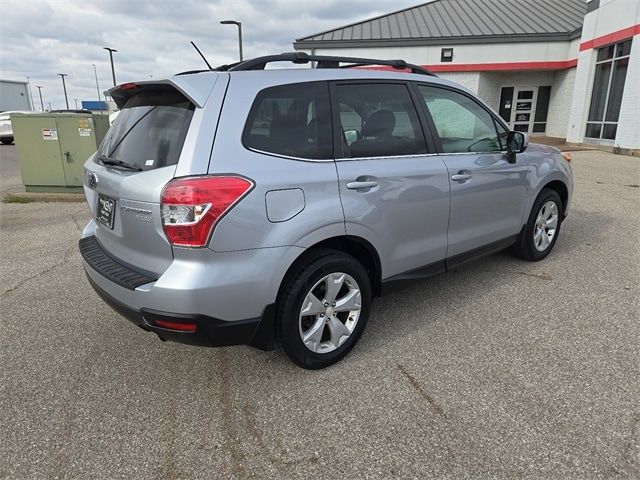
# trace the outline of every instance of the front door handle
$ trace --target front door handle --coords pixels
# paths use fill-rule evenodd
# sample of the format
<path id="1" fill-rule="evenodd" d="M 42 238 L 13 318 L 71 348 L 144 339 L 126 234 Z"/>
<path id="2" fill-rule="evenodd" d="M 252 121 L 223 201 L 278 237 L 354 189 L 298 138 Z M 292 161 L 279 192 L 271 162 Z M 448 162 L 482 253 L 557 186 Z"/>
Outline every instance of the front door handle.
<path id="1" fill-rule="evenodd" d="M 348 189 L 355 190 L 375 187 L 378 186 L 378 181 L 372 180 L 368 180 L 370 181 L 354 181 L 350 182 L 346 185 Z"/>
<path id="2" fill-rule="evenodd" d="M 451 176 L 451 180 L 462 183 L 467 181 L 468 180 L 472 177 L 472 175 L 467 173 L 458 172 L 458 173 Z"/>

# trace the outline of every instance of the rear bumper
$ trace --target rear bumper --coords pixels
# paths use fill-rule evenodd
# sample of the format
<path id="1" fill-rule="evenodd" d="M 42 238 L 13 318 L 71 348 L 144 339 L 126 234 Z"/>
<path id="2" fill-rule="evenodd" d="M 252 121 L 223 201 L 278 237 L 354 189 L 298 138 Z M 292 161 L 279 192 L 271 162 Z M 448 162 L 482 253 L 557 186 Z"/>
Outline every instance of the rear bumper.
<path id="1" fill-rule="evenodd" d="M 211 347 L 217 347 L 237 345 L 247 345 L 264 350 L 272 350 L 274 346 L 274 304 L 270 304 L 265 308 L 261 317 L 252 319 L 231 321 L 227 321 L 203 315 L 188 315 L 157 311 L 148 309 L 136 310 L 120 302 L 101 288 L 92 279 L 87 273 L 87 279 L 98 295 L 116 312 L 144 330 L 156 333 L 162 339 L 191 345 Z M 163 320 L 181 324 L 196 324 L 195 332 L 187 332 L 159 327 L 155 322 L 159 320 Z"/>

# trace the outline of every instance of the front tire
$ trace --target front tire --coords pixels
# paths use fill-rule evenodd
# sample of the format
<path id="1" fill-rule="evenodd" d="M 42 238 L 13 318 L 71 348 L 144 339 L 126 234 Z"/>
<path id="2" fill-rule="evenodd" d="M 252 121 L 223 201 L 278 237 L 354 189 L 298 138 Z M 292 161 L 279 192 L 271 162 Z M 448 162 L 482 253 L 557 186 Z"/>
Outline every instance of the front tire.
<path id="1" fill-rule="evenodd" d="M 355 345 L 365 328 L 369 315 L 372 298 L 371 284 L 367 272 L 357 260 L 349 255 L 335 250 L 323 249 L 316 251 L 299 263 L 285 280 L 277 303 L 276 326 L 276 339 L 281 348 L 290 360 L 304 369 L 317 369 L 324 368 L 342 359 Z"/>
<path id="2" fill-rule="evenodd" d="M 0 141 L 3 144 L 8 145 L 12 143 L 13 143 L 14 139 L 13 137 L 4 137 L 6 138 L 1 138 Z"/>
<path id="3" fill-rule="evenodd" d="M 544 259 L 552 250 L 557 240 L 560 231 L 561 223 L 563 216 L 563 205 L 560 196 L 556 191 L 549 189 L 543 189 L 534 203 L 527 223 L 513 248 L 513 252 L 517 257 L 529 261 L 538 261 Z"/>

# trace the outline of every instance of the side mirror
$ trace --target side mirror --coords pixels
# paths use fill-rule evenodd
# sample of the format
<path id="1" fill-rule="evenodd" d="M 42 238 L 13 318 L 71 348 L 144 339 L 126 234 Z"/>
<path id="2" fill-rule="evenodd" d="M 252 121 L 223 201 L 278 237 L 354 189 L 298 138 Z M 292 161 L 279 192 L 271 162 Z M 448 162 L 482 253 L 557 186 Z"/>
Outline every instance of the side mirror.
<path id="1" fill-rule="evenodd" d="M 521 132 L 513 131 L 508 133 L 507 140 L 507 149 L 506 158 L 509 163 L 516 163 L 516 154 L 524 152 L 528 146 L 529 140 L 528 135 Z"/>

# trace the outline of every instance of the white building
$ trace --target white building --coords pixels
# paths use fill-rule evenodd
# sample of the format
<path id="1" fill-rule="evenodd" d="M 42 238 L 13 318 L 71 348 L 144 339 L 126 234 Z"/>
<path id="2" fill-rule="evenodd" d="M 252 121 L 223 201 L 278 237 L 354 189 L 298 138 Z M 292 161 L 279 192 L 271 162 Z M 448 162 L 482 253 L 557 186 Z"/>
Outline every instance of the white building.
<path id="1" fill-rule="evenodd" d="M 295 49 L 309 53 L 392 59 L 399 58 L 425 67 L 441 76 L 455 81 L 469 88 L 485 100 L 516 130 L 562 138 L 575 143 L 599 143 L 625 150 L 640 150 L 640 0 L 470 0 L 434 0 L 424 4 L 298 39 L 294 44 Z"/>

